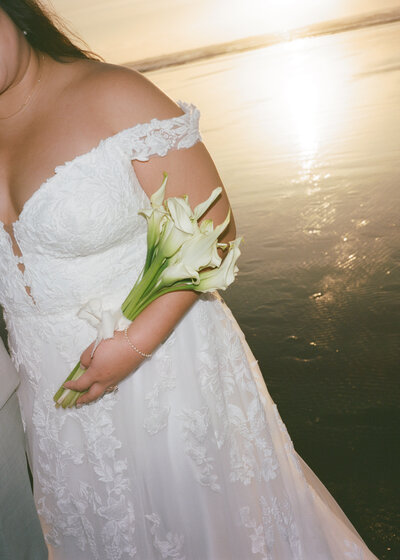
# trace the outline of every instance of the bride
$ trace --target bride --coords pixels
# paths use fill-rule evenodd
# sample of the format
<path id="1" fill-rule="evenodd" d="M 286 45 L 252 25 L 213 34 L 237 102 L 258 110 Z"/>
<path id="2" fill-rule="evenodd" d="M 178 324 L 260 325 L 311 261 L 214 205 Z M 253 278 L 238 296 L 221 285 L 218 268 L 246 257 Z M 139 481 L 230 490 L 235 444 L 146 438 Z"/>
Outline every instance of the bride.
<path id="1" fill-rule="evenodd" d="M 147 223 L 137 210 L 150 207 L 149 197 L 159 188 L 164 170 L 169 174 L 166 197 L 188 194 L 192 208 L 207 197 L 222 182 L 199 132 L 199 109 L 187 102 L 175 102 L 137 71 L 106 63 L 74 45 L 34 0 L 0 0 L 0 222 L 0 296 L 7 328 L 10 353 L 21 380 L 18 392 L 33 478 L 35 501 L 51 559 L 64 560 L 151 560 L 162 559 L 195 560 L 370 560 L 375 558 L 326 488 L 296 452 L 243 334 L 219 293 L 173 292 L 158 298 L 124 331 L 116 330 L 113 338 L 102 341 L 91 358 L 96 329 L 77 312 L 93 298 L 99 298 L 105 310 L 119 308 L 145 263 Z M 74 409 L 55 409 L 52 396 L 80 357 L 87 372 L 69 387 L 85 392 Z M 222 223 L 230 206 L 225 189 L 204 217 Z M 224 243 L 236 237 L 234 218 L 219 240 Z"/>

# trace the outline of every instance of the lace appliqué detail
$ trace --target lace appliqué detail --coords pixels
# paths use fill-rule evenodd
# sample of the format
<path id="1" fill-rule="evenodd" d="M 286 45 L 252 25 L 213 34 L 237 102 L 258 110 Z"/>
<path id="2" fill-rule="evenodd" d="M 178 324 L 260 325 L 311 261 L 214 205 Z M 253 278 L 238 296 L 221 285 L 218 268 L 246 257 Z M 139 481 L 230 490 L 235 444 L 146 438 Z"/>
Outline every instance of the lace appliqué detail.
<path id="1" fill-rule="evenodd" d="M 162 372 L 160 379 L 155 383 L 150 391 L 146 394 L 145 399 L 146 405 L 149 411 L 148 415 L 144 420 L 143 425 L 145 430 L 151 435 L 155 435 L 168 425 L 168 419 L 171 407 L 168 405 L 161 406 L 161 401 L 163 393 L 169 390 L 173 390 L 176 386 L 176 375 L 172 373 L 172 359 L 170 351 L 176 337 L 175 331 L 172 331 L 168 338 L 158 350 L 156 356 L 153 357 L 157 359 L 157 369 Z"/>
<path id="2" fill-rule="evenodd" d="M 268 481 L 277 477 L 279 465 L 276 457 L 265 411 L 252 370 L 248 362 L 243 359 L 244 349 L 242 341 L 238 335 L 235 320 L 224 302 L 217 292 L 208 295 L 200 302 L 198 324 L 201 335 L 202 346 L 199 351 L 199 359 L 201 363 L 198 374 L 200 381 L 202 395 L 208 405 L 212 415 L 212 423 L 217 446 L 221 449 L 225 444 L 229 447 L 231 470 L 229 477 L 230 482 L 240 481 L 246 486 L 254 479 Z"/>
<path id="3" fill-rule="evenodd" d="M 185 444 L 185 451 L 197 467 L 197 480 L 204 486 L 208 486 L 212 490 L 220 492 L 221 488 L 217 476 L 214 472 L 213 458 L 207 455 L 207 449 L 206 445 L 208 437 L 207 437 L 210 424 L 210 412 L 207 406 L 197 410 L 186 408 L 182 409 L 181 413 L 176 415 L 182 419 L 182 428 Z"/>
<path id="4" fill-rule="evenodd" d="M 184 543 L 184 536 L 168 531 L 165 536 L 165 540 L 162 540 L 157 533 L 161 523 L 159 515 L 156 512 L 151 514 L 146 514 L 145 517 L 151 524 L 150 532 L 153 536 L 153 545 L 160 554 L 162 559 L 186 560 L 186 556 L 182 555 L 182 550 Z"/>
<path id="5" fill-rule="evenodd" d="M 280 501 L 275 495 L 269 502 L 264 496 L 260 496 L 259 500 L 262 510 L 262 523 L 258 523 L 254 517 L 252 520 L 249 506 L 240 507 L 240 515 L 242 524 L 253 532 L 249 534 L 251 541 L 253 554 L 262 554 L 262 560 L 274 560 L 274 548 L 277 536 L 280 535 L 289 546 L 292 560 L 303 560 L 303 556 L 301 543 L 291 506 L 287 497 Z"/>
<path id="6" fill-rule="evenodd" d="M 154 118 L 150 122 L 136 125 L 134 128 L 125 130 L 121 134 L 122 146 L 129 155 L 131 159 L 135 159 L 142 162 L 147 161 L 152 155 L 165 156 L 169 150 L 174 149 L 189 148 L 197 142 L 202 140 L 199 128 L 200 111 L 193 105 L 179 100 L 177 103 L 185 113 L 183 115 L 169 119 L 161 120 Z"/>
<path id="7" fill-rule="evenodd" d="M 38 448 L 35 478 L 39 485 L 37 493 L 42 495 L 37 501 L 38 511 L 50 528 L 45 537 L 47 542 L 56 546 L 61 545 L 62 537 L 71 536 L 82 551 L 89 549 L 94 558 L 101 560 L 118 560 L 127 554 L 131 557 L 137 553 L 133 538 L 135 519 L 133 505 L 126 496 L 131 484 L 126 476 L 127 465 L 125 460 L 118 458 L 117 450 L 122 446 L 114 435 L 111 412 L 116 400 L 115 395 L 105 395 L 101 401 L 76 411 L 60 411 L 55 409 L 51 394 L 47 390 L 34 406 L 33 422 L 38 434 L 37 442 Z M 80 445 L 69 443 L 67 438 L 61 438 L 60 434 L 76 430 L 85 436 Z M 103 549 L 98 549 L 100 530 Z"/>
<path id="8" fill-rule="evenodd" d="M 251 552 L 254 554 L 263 554 L 262 560 L 271 560 L 271 556 L 270 553 L 273 547 L 274 541 L 273 531 L 271 531 L 269 526 L 265 527 L 261 524 L 257 524 L 256 520 L 251 518 L 249 506 L 245 506 L 240 509 L 240 515 L 242 524 L 248 529 L 252 531 L 249 535 L 251 542 Z"/>

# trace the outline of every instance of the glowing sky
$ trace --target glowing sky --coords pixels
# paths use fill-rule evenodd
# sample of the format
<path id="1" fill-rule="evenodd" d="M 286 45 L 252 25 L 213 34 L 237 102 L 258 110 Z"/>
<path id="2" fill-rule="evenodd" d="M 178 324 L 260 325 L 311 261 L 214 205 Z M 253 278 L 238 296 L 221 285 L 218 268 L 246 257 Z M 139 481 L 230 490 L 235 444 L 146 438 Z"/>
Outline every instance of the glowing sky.
<path id="1" fill-rule="evenodd" d="M 89 45 L 92 49 L 100 54 L 109 62 L 122 63 L 163 55 L 174 52 L 232 40 L 242 37 L 299 27 L 321 21 L 396 8 L 400 8 L 400 0 L 134 0 L 47 0 L 47 4 L 54 7 L 55 11 L 65 19 L 71 28 L 79 34 Z"/>

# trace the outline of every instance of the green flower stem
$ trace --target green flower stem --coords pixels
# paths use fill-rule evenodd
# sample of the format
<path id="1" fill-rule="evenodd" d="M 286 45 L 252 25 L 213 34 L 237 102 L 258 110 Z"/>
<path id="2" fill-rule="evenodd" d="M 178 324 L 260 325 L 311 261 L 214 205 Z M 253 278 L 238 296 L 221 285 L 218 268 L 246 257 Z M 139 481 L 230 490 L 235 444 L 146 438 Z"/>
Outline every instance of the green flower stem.
<path id="1" fill-rule="evenodd" d="M 64 408 L 71 406 L 75 403 L 77 399 L 83 393 L 64 388 L 62 385 L 53 398 L 56 403 L 56 407 L 62 406 Z M 62 383 L 66 383 L 68 381 L 74 381 L 80 378 L 82 374 L 87 370 L 80 367 L 80 362 L 78 362 L 71 372 L 67 379 Z"/>
<path id="2" fill-rule="evenodd" d="M 132 321 L 153 301 L 159 297 L 167 293 L 174 291 L 191 290 L 195 290 L 193 283 L 178 283 L 163 288 L 159 288 L 148 294 L 146 298 L 142 300 L 138 306 L 131 312 L 129 319 Z"/>
<path id="3" fill-rule="evenodd" d="M 129 293 L 127 297 L 123 303 L 121 307 L 122 311 L 127 318 L 130 319 L 129 314 L 129 309 L 134 309 L 135 305 L 139 302 L 147 288 L 149 284 L 157 274 L 160 267 L 165 257 L 161 257 L 157 254 L 149 268 L 143 276 L 139 284 L 134 287 Z"/>
<path id="4" fill-rule="evenodd" d="M 147 249 L 146 259 L 143 272 L 144 273 L 147 271 L 150 266 L 152 262 L 155 249 L 155 247 L 153 246 Z"/>
<path id="5" fill-rule="evenodd" d="M 64 381 L 64 383 L 74 379 L 74 377 L 80 367 L 80 362 L 78 362 L 69 375 Z M 61 386 L 53 398 L 56 403 L 58 400 L 62 395 L 65 390 L 66 389 L 62 386 Z"/>
<path id="6" fill-rule="evenodd" d="M 125 312 L 125 316 L 131 320 L 132 313 L 135 313 L 135 309 L 138 305 L 142 306 L 142 301 L 147 301 L 147 298 L 153 293 L 157 291 L 157 288 L 155 289 L 159 280 L 160 276 L 163 271 L 168 265 L 168 260 L 167 258 L 163 264 L 162 264 L 153 278 L 148 284 L 142 294 L 142 299 L 134 304 L 136 305 L 129 304 Z"/>

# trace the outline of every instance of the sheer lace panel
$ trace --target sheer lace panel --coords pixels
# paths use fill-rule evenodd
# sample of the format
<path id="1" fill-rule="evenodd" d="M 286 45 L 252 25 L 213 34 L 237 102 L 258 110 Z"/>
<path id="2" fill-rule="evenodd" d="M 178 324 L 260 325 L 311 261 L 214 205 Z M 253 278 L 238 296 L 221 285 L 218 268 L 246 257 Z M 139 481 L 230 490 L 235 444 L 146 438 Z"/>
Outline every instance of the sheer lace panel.
<path id="1" fill-rule="evenodd" d="M 153 155 L 165 156 L 169 150 L 174 149 L 189 148 L 198 141 L 203 141 L 199 129 L 199 122 L 200 112 L 193 104 L 189 104 L 182 101 L 177 101 L 177 103 L 183 110 L 184 114 L 174 118 L 160 120 L 155 118 L 149 122 L 137 125 L 121 132 L 118 136 L 119 145 L 130 158 L 140 161 L 147 161 Z"/>

